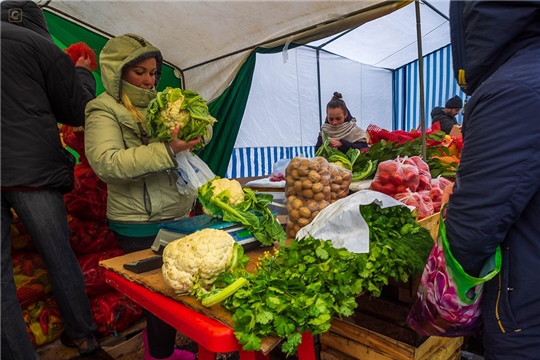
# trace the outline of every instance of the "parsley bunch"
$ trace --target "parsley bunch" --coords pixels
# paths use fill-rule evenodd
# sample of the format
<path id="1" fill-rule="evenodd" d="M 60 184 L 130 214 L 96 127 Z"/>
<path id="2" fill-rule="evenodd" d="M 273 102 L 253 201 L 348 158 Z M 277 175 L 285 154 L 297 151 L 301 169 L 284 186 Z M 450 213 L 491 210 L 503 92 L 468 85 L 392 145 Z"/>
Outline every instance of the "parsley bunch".
<path id="1" fill-rule="evenodd" d="M 365 259 L 344 249 L 335 249 L 330 241 L 323 241 L 309 237 L 277 250 L 271 255 L 267 253 L 260 260 L 256 274 L 251 274 L 248 284 L 222 303 L 225 308 L 233 313 L 232 318 L 235 324 L 235 334 L 245 350 L 260 350 L 262 336 L 278 336 L 286 339 L 281 348 L 288 355 L 295 353 L 301 341 L 301 333 L 306 331 L 316 335 L 327 331 L 334 316 L 350 316 L 357 305 L 354 298 L 362 289 L 358 274 L 363 271 Z"/>

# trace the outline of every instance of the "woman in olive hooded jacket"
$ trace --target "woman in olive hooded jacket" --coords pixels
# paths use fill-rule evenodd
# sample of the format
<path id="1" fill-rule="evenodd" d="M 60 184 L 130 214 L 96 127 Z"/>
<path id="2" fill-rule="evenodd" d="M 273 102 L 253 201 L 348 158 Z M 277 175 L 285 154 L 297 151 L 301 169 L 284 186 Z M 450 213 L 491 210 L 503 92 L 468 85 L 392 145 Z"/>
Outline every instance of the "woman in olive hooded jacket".
<path id="1" fill-rule="evenodd" d="M 177 177 L 175 153 L 190 149 L 199 142 L 200 138 L 187 142 L 177 138 L 178 128 L 173 132 L 173 140 L 165 142 L 149 137 L 150 129 L 145 117 L 148 104 L 156 95 L 156 87 L 161 76 L 162 58 L 159 50 L 138 35 L 126 34 L 109 40 L 100 54 L 100 64 L 102 80 L 106 91 L 86 106 L 85 152 L 91 166 L 99 178 L 106 182 L 108 190 L 107 213 L 109 224 L 124 251 L 131 252 L 149 248 L 158 232 L 158 224 L 188 216 L 194 200 L 177 192 L 176 182 Z M 176 330 L 153 315 L 148 313 L 148 346 L 145 359 L 161 358 L 174 359 L 194 359 L 194 354 L 174 350 Z"/>

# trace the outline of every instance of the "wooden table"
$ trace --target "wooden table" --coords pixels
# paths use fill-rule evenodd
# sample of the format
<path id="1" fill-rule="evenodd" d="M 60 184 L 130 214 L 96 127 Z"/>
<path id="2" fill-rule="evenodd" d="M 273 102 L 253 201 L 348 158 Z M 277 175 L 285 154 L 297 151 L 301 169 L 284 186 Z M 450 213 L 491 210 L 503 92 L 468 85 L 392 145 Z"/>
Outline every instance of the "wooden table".
<path id="1" fill-rule="evenodd" d="M 207 309 L 201 303 L 192 296 L 177 296 L 172 289 L 164 281 L 160 269 L 138 274 L 123 269 L 123 264 L 147 258 L 156 255 L 149 249 L 102 261 L 100 265 L 106 268 L 105 274 L 107 283 L 115 288 L 149 311 L 180 331 L 198 344 L 198 349 L 199 360 L 214 360 L 216 353 L 239 351 L 241 360 L 270 360 L 269 352 L 282 340 L 274 337 L 262 338 L 261 352 L 249 352 L 242 350 L 234 334 L 232 318 L 219 304 Z M 313 344 L 313 337 L 308 333 L 304 333 L 297 355 L 299 360 L 315 360 L 315 352 Z M 258 257 L 258 252 L 248 254 L 252 259 Z"/>

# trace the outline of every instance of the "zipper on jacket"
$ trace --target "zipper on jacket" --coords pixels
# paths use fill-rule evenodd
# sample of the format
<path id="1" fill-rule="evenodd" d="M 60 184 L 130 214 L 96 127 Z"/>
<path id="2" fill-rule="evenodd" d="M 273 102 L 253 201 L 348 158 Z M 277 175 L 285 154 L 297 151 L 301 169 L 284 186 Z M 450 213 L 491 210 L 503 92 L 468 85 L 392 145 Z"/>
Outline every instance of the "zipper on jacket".
<path id="1" fill-rule="evenodd" d="M 148 133 L 145 130 L 141 122 L 137 122 L 138 127 L 141 135 L 141 141 L 143 145 L 147 146 L 149 143 Z"/>
<path id="2" fill-rule="evenodd" d="M 465 51 L 465 43 L 463 13 L 464 1 L 451 1 L 450 6 L 450 18 L 453 20 L 450 22 L 451 30 L 451 34 L 452 54 L 454 70 L 458 83 L 462 89 L 467 89 L 466 75 L 465 66 L 466 68 Z"/>
<path id="3" fill-rule="evenodd" d="M 148 215 L 150 216 L 152 213 L 152 208 L 149 194 L 148 193 L 146 182 L 144 182 L 143 189 L 143 196 L 145 209 Z"/>
<path id="4" fill-rule="evenodd" d="M 500 319 L 499 314 L 499 304 L 502 288 L 502 276 L 500 272 L 499 271 L 498 280 L 498 292 L 496 301 L 496 305 L 495 310 L 496 320 L 503 334 L 504 333 L 506 332 Z"/>
<path id="5" fill-rule="evenodd" d="M 166 170 L 166 171 L 168 175 L 170 186 L 173 186 L 173 183 L 171 177 L 171 172 L 172 174 L 171 170 Z"/>

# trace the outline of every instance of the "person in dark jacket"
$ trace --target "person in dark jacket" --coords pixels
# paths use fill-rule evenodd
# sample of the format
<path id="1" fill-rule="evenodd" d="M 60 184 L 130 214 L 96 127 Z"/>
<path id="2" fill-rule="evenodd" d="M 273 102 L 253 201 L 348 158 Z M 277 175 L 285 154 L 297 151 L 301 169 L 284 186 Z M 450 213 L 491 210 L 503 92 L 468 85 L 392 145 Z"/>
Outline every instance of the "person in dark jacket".
<path id="1" fill-rule="evenodd" d="M 53 43 L 44 17 L 39 7 L 32 1 L 2 1 L 1 6 L 1 128 L 1 346 L 2 359 L 17 359 L 26 360 L 39 358 L 29 339 L 16 293 L 12 267 L 10 226 L 13 216 L 10 209 L 14 209 L 43 259 L 53 291 L 61 313 L 65 328 L 64 343 L 77 348 L 82 355 L 89 355 L 99 350 L 99 346 L 93 334 L 95 330 L 82 272 L 69 243 L 69 228 L 62 194 L 73 188 L 75 158 L 61 146 L 57 122 L 73 126 L 84 125 L 84 110 L 86 105 L 95 95 L 95 81 L 89 69 L 91 61 L 87 58 L 80 58 L 75 67 L 69 56 Z"/>
<path id="2" fill-rule="evenodd" d="M 332 147 L 338 149 L 345 154 L 350 148 L 361 149 L 368 147 L 367 138 L 365 131 L 356 125 L 356 119 L 350 113 L 345 103 L 342 99 L 342 93 L 334 92 L 333 96 L 326 108 L 327 116 L 324 124 L 323 124 L 315 146 L 315 152 L 319 149 L 323 142 L 322 132 L 327 133 Z"/>
<path id="3" fill-rule="evenodd" d="M 471 95 L 464 118 L 462 131 L 464 146 L 453 192 L 450 197 L 446 220 L 447 234 L 452 253 L 467 273 L 476 277 L 488 257 L 494 254 L 499 244 L 502 250 L 502 268 L 497 276 L 485 284 L 482 301 L 482 311 L 484 322 L 484 356 L 486 360 L 540 359 L 540 353 L 540 205 L 540 1 L 452 1 L 450 7 L 450 21 L 454 71 L 458 82 L 466 94 Z"/>
<path id="4" fill-rule="evenodd" d="M 435 107 L 430 114 L 432 119 L 432 123 L 439 122 L 441 130 L 448 134 L 449 134 L 455 125 L 458 125 L 457 121 L 455 118 L 459 113 L 463 106 L 462 99 L 456 95 L 447 101 L 444 108 L 440 107 Z"/>

